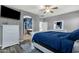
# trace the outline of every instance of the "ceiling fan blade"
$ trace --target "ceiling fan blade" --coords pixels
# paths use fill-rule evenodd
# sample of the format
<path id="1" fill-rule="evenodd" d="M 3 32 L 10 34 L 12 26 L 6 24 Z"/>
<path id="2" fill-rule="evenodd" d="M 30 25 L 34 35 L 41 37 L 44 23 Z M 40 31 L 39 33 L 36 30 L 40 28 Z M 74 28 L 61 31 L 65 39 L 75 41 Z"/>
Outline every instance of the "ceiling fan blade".
<path id="1" fill-rule="evenodd" d="M 42 12 L 45 14 L 46 14 L 46 11 Z"/>
<path id="2" fill-rule="evenodd" d="M 58 9 L 58 7 L 54 7 L 51 9 Z"/>
<path id="3" fill-rule="evenodd" d="M 49 11 L 52 13 L 53 13 L 53 11 Z"/>
<path id="4" fill-rule="evenodd" d="M 44 11 L 46 9 L 40 9 L 40 11 Z"/>

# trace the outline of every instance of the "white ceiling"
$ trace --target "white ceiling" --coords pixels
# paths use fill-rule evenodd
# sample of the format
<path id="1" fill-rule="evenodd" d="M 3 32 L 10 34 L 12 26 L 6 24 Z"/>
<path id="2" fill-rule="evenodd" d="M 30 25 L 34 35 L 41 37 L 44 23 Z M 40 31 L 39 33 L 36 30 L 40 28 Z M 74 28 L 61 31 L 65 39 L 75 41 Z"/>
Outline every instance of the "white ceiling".
<path id="1" fill-rule="evenodd" d="M 49 13 L 43 16 L 43 17 L 47 17 L 59 15 L 71 12 L 76 11 L 78 11 L 79 9 L 79 5 L 57 5 L 58 9 L 53 11 L 55 12 L 53 13 Z M 25 11 L 27 11 L 35 14 L 40 16 L 43 15 L 43 12 L 40 11 L 40 5 L 8 5 L 8 7 L 10 7 L 18 9 Z"/>

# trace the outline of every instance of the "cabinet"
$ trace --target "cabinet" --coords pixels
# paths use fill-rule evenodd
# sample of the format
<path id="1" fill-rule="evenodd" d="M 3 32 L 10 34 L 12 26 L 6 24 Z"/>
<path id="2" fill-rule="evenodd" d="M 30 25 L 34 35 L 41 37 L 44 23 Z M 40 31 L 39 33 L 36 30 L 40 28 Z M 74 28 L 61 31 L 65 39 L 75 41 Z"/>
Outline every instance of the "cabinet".
<path id="1" fill-rule="evenodd" d="M 20 38 L 19 33 L 19 25 L 4 25 L 0 26 L 0 45 L 2 49 L 6 47 L 13 46 L 11 45 L 19 44 L 19 36 Z"/>

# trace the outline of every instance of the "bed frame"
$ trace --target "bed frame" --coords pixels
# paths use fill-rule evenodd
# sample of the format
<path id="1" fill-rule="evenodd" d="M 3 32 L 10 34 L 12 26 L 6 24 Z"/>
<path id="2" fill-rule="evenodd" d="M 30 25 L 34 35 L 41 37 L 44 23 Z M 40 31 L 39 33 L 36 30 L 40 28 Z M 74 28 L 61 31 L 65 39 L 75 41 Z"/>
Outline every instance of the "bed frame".
<path id="1" fill-rule="evenodd" d="M 55 53 L 50 50 L 42 46 L 35 42 L 33 42 L 33 46 L 41 51 L 45 53 Z"/>
<path id="2" fill-rule="evenodd" d="M 34 47 L 41 51 L 45 53 L 56 53 L 46 48 L 39 44 L 35 42 L 33 42 L 32 45 L 33 49 Z M 73 48 L 72 53 L 79 53 L 79 42 L 75 42 Z"/>

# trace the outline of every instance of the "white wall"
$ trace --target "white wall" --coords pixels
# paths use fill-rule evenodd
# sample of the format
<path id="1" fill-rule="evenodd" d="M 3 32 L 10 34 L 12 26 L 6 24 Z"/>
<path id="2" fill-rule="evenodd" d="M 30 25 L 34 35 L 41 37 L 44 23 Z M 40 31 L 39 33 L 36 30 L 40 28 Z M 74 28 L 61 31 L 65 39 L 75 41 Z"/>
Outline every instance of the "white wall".
<path id="1" fill-rule="evenodd" d="M 57 16 L 50 17 L 46 18 L 46 22 L 48 22 L 48 30 L 53 30 L 53 22 L 59 20 L 57 21 L 62 20 L 64 21 L 64 30 L 68 31 L 72 31 L 79 28 L 79 11 L 74 11 L 76 12 L 73 12 L 61 15 Z"/>
<path id="2" fill-rule="evenodd" d="M 7 23 L 7 24 L 12 25 L 19 25 L 20 21 L 21 20 L 12 19 L 8 18 L 0 17 L 0 25 Z"/>

